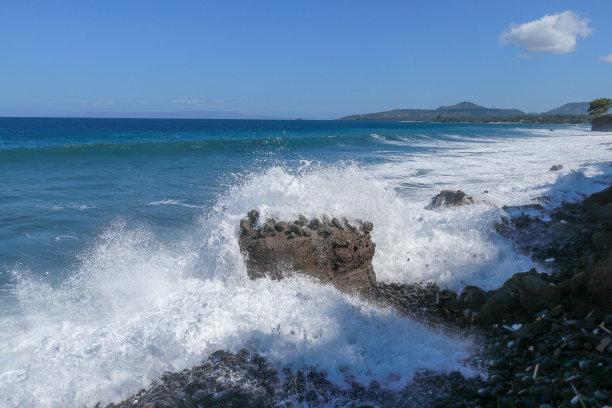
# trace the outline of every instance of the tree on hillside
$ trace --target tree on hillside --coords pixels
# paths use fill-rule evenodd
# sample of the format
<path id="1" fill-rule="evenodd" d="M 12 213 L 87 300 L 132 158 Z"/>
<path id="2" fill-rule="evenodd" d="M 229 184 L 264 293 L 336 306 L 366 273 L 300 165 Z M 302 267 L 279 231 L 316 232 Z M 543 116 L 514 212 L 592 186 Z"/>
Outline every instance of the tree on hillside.
<path id="1" fill-rule="evenodd" d="M 598 117 L 606 114 L 609 109 L 612 108 L 612 99 L 608 98 L 600 98 L 590 102 L 590 105 L 588 109 L 589 115 L 593 117 Z"/>

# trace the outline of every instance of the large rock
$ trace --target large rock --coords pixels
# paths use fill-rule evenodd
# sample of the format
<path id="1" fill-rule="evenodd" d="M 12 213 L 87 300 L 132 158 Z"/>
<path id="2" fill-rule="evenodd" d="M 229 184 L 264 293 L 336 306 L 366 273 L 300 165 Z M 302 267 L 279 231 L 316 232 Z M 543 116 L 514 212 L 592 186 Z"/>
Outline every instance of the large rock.
<path id="1" fill-rule="evenodd" d="M 455 191 L 451 190 L 444 190 L 440 192 L 440 193 L 433 197 L 430 203 L 425 209 L 434 209 L 442 207 L 458 206 L 461 205 L 472 204 L 474 201 L 472 197 L 467 195 L 466 193 L 460 190 Z"/>
<path id="2" fill-rule="evenodd" d="M 591 130 L 593 131 L 597 131 L 612 132 L 612 115 L 606 115 L 593 119 L 592 123 L 592 127 Z"/>
<path id="3" fill-rule="evenodd" d="M 612 312 L 612 251 L 610 251 L 591 269 L 588 283 L 587 284 L 587 290 L 593 302 L 607 312 Z"/>
<path id="4" fill-rule="evenodd" d="M 612 225 L 612 186 L 605 189 L 588 197 L 583 203 L 583 212 L 586 219 L 591 222 L 596 222 L 602 225 Z"/>
<path id="5" fill-rule="evenodd" d="M 493 293 L 482 306 L 479 312 L 479 316 L 481 321 L 486 324 L 498 323 L 509 317 L 515 316 L 517 314 L 523 314 L 532 315 L 544 309 L 553 307 L 559 302 L 559 294 L 556 288 L 545 282 L 533 268 L 528 272 L 518 273 L 504 283 L 504 285 Z"/>
<path id="6" fill-rule="evenodd" d="M 471 310 L 476 311 L 480 310 L 482 306 L 487 300 L 489 295 L 482 289 L 478 287 L 474 286 L 466 286 L 462 291 L 459 297 L 455 303 L 454 308 L 458 310 L 470 309 Z"/>
<path id="7" fill-rule="evenodd" d="M 612 251 L 607 251 L 593 267 L 575 274 L 572 278 L 563 282 L 558 285 L 557 290 L 564 300 L 569 301 L 574 307 L 581 306 L 585 309 L 595 306 L 606 312 L 612 312 Z"/>
<path id="8" fill-rule="evenodd" d="M 363 222 L 356 226 L 338 220 L 316 219 L 309 220 L 302 216 L 297 220 L 288 222 L 282 221 L 267 220 L 262 224 L 258 225 L 259 217 L 256 211 L 252 211 L 240 222 L 241 232 L 239 241 L 250 279 L 268 276 L 274 279 L 280 279 L 293 272 L 300 272 L 314 277 L 323 282 L 328 282 L 343 290 L 360 292 L 367 295 L 376 287 L 376 278 L 372 265 L 375 246 L 370 237 L 373 226 L 370 222 Z"/>

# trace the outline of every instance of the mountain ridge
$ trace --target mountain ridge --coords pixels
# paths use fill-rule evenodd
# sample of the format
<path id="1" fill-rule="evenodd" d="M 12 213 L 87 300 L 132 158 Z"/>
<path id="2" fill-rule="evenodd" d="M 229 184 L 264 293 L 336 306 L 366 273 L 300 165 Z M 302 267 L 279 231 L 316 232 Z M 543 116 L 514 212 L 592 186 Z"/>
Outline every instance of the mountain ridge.
<path id="1" fill-rule="evenodd" d="M 526 113 L 518 109 L 507 109 L 489 108 L 467 101 L 463 101 L 454 105 L 446 106 L 441 106 L 435 109 L 396 109 L 372 113 L 350 115 L 340 118 L 340 120 L 372 120 L 395 121 L 441 121 L 447 119 L 457 120 L 460 119 L 482 120 L 497 118 L 514 118 L 540 116 L 581 116 L 587 114 L 588 102 L 576 102 L 568 103 L 548 111 L 540 113 Z"/>

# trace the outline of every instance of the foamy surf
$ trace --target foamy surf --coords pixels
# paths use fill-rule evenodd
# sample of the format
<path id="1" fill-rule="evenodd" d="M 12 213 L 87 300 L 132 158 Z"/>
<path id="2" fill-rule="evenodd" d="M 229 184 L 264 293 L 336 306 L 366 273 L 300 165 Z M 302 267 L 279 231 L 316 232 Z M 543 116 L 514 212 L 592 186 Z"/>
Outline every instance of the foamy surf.
<path id="1" fill-rule="evenodd" d="M 3 322 L 4 333 L 0 338 L 4 347 L 0 393 L 2 406 L 80 406 L 117 401 L 147 385 L 165 371 L 175 371 L 198 364 L 208 354 L 218 349 L 236 351 L 245 347 L 259 352 L 276 367 L 312 367 L 327 371 L 331 380 L 343 383 L 342 370 L 348 370 L 357 380 L 366 383 L 375 379 L 387 387 L 404 387 L 418 368 L 446 371 L 459 369 L 469 373 L 463 362 L 469 355 L 469 342 L 432 331 L 387 309 L 380 309 L 303 277 L 295 276 L 283 281 L 235 279 L 217 271 L 202 270 L 200 259 L 210 253 L 204 248 L 199 256 L 193 253 L 173 253 L 153 240 L 147 231 L 131 230 L 119 222 L 108 230 L 94 248 L 84 258 L 75 277 L 56 289 L 23 276 L 18 286 L 18 293 L 23 315 L 18 323 Z"/>
<path id="2" fill-rule="evenodd" d="M 383 128 L 370 138 L 383 147 L 368 153 L 373 162 L 334 162 L 325 164 L 306 156 L 295 166 L 257 164 L 263 171 L 245 171 L 202 214 L 188 239 L 163 240 L 141 222 L 114 221 L 65 270 L 66 279 L 53 281 L 39 272 L 17 265 L 13 268 L 15 285 L 1 295 L 11 307 L 0 319 L 0 406 L 90 406 L 122 399 L 144 387 L 166 370 L 176 371 L 196 365 L 218 348 L 235 351 L 245 347 L 262 354 L 274 367 L 311 367 L 328 372 L 329 378 L 341 384 L 346 371 L 364 383 L 375 379 L 386 387 L 403 387 L 418 369 L 471 371 L 464 363 L 471 353 L 471 341 L 430 330 L 385 308 L 378 308 L 298 275 L 284 281 L 248 280 L 237 242 L 239 219 L 255 208 L 265 217 L 294 218 L 301 214 L 311 218 L 327 215 L 373 221 L 372 240 L 378 245 L 373 264 L 379 281 L 409 283 L 429 280 L 456 290 L 469 283 L 493 289 L 515 273 L 534 266 L 541 269 L 494 231 L 494 223 L 507 214 L 501 206 L 530 204 L 537 197 L 547 197 L 537 202 L 550 207 L 601 189 L 612 180 L 608 134 L 592 135 L 580 127 L 556 131 L 553 144 L 549 132 L 530 129 L 512 137 L 440 135 L 412 137 L 388 135 Z M 425 208 L 433 195 L 446 188 L 461 189 L 475 197 L 475 205 L 430 211 Z M 141 205 L 146 208 L 182 207 L 181 211 L 192 209 L 192 198 L 184 200 L 175 192 L 163 195 L 175 199 L 145 199 Z M 561 172 L 548 171 L 551 165 L 563 164 Z M 70 234 L 52 234 L 64 243 Z"/>

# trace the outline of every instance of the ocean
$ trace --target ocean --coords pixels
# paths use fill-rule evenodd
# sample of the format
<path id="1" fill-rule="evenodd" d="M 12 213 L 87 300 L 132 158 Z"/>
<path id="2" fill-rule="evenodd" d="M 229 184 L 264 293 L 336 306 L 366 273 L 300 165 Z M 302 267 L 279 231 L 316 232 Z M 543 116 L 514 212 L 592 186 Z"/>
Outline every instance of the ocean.
<path id="1" fill-rule="evenodd" d="M 510 213 L 502 207 L 538 203 L 550 208 L 605 188 L 612 180 L 612 134 L 591 132 L 587 126 L 305 121 L 0 118 L 0 406 L 82 407 L 117 402 L 147 386 L 164 372 L 193 367 L 217 349 L 236 351 L 244 347 L 261 353 L 274 367 L 313 367 L 327 372 L 330 379 L 341 384 L 347 372 L 365 384 L 375 379 L 388 388 L 402 388 L 418 370 L 459 371 L 471 376 L 479 371 L 465 363 L 477 345 L 472 340 L 433 329 L 297 274 L 283 281 L 248 280 L 238 245 L 239 220 L 254 208 L 265 218 L 295 219 L 302 214 L 309 218 L 326 215 L 373 221 L 372 240 L 377 244 L 373 264 L 379 282 L 434 282 L 454 290 L 470 284 L 493 290 L 517 272 L 533 268 L 546 272 L 547 265 L 536 264 L 495 231 L 495 223 Z M 476 199 L 472 205 L 434 210 L 425 209 L 433 195 L 445 189 L 462 190 Z M 563 165 L 561 171 L 549 171 L 552 165 Z"/>

